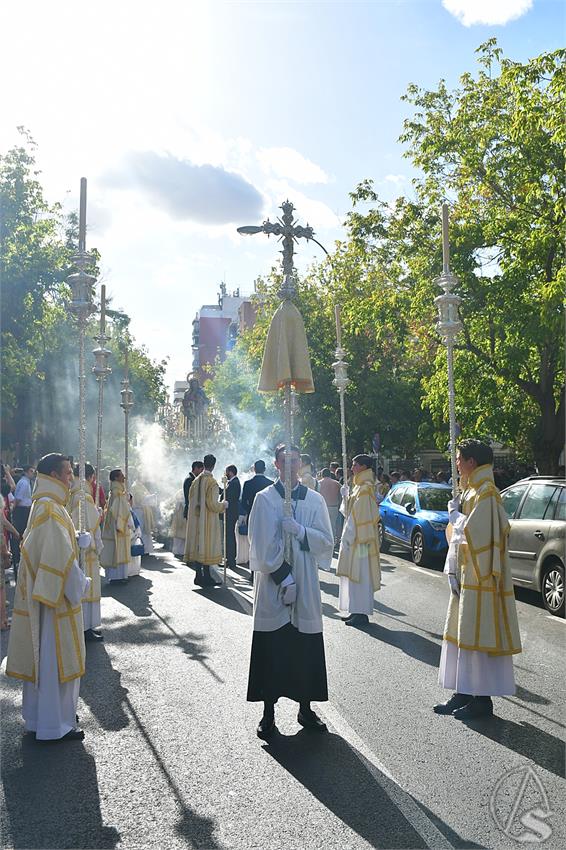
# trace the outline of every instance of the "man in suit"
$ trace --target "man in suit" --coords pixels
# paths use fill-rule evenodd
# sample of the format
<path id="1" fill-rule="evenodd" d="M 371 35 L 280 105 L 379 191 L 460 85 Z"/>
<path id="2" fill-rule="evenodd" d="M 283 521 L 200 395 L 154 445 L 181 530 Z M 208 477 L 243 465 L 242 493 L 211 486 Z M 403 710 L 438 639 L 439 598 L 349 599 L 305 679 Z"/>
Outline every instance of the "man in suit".
<path id="1" fill-rule="evenodd" d="M 202 461 L 193 461 L 192 466 L 192 470 L 191 472 L 184 481 L 183 486 L 185 504 L 183 516 L 186 520 L 188 516 L 189 494 L 189 490 L 192 483 L 198 475 L 202 472 L 204 467 Z"/>
<path id="2" fill-rule="evenodd" d="M 259 460 L 254 463 L 254 476 L 243 484 L 240 511 L 240 522 L 246 523 L 251 512 L 255 496 L 261 491 L 273 483 L 271 479 L 265 476 L 265 461 Z"/>
<path id="3" fill-rule="evenodd" d="M 226 468 L 225 473 L 228 483 L 226 490 L 226 498 L 228 505 L 225 517 L 226 525 L 226 548 L 227 566 L 232 568 L 236 566 L 236 549 L 235 526 L 238 519 L 241 489 L 241 485 L 237 475 L 237 469 L 235 465 L 230 465 Z"/>

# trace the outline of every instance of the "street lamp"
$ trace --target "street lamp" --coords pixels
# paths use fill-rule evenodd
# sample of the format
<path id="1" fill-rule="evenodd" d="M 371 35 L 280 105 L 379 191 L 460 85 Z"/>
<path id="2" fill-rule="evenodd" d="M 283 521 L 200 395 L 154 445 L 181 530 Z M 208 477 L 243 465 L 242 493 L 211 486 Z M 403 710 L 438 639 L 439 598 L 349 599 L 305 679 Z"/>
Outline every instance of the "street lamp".
<path id="1" fill-rule="evenodd" d="M 68 276 L 67 281 L 71 290 L 71 301 L 69 307 L 70 312 L 74 315 L 77 322 L 79 333 L 79 477 L 80 484 L 79 499 L 79 532 L 85 532 L 85 490 L 86 436 L 86 387 L 85 364 L 85 337 L 87 320 L 95 308 L 93 304 L 93 288 L 95 281 L 95 277 L 85 271 L 85 267 L 91 262 L 91 257 L 86 251 L 86 215 L 87 183 L 86 178 L 81 178 L 80 189 L 79 238 L 78 251 L 73 257 L 73 262 L 79 271 Z"/>
<path id="2" fill-rule="evenodd" d="M 93 338 L 100 344 L 92 352 L 95 358 L 95 364 L 92 368 L 99 386 L 97 429 L 96 464 L 96 470 L 95 474 L 96 484 L 95 503 L 97 508 L 99 507 L 100 489 L 100 484 L 99 480 L 101 464 L 101 454 L 104 386 L 106 379 L 111 373 L 111 369 L 107 364 L 107 360 L 111 353 L 104 345 L 111 338 L 106 335 L 105 329 L 106 315 L 106 287 L 102 283 L 101 290 L 101 302 L 99 335 Z"/>
<path id="3" fill-rule="evenodd" d="M 439 320 L 436 326 L 447 351 L 449 416 L 450 446 L 453 496 L 457 496 L 456 437 L 456 425 L 453 356 L 455 340 L 462 327 L 459 317 L 459 309 L 462 299 L 451 290 L 458 284 L 458 278 L 450 272 L 449 238 L 448 227 L 448 205 L 443 203 L 442 213 L 443 272 L 435 281 L 443 290 L 443 294 L 434 298 L 439 314 Z"/>

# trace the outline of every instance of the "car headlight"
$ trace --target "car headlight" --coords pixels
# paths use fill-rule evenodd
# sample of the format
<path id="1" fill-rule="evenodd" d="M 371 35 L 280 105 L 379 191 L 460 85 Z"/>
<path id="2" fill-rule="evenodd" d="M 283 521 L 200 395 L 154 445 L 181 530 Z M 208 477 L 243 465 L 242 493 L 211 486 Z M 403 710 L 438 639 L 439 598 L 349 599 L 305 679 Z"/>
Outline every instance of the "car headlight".
<path id="1" fill-rule="evenodd" d="M 436 531 L 440 531 L 445 530 L 447 526 L 446 522 L 433 521 L 429 521 L 432 528 Z"/>

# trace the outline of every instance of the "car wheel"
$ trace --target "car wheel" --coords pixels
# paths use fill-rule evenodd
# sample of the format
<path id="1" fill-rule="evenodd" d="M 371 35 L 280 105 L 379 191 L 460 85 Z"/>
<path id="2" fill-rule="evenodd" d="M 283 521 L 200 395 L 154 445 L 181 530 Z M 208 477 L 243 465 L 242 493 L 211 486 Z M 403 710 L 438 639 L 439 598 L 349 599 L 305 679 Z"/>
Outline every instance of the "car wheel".
<path id="1" fill-rule="evenodd" d="M 389 545 L 385 538 L 384 528 L 383 527 L 383 523 L 380 521 L 378 525 L 378 529 L 379 545 L 380 551 L 386 553 L 389 549 Z"/>
<path id="2" fill-rule="evenodd" d="M 543 568 L 541 583 L 541 589 L 543 604 L 547 611 L 556 616 L 564 617 L 565 611 L 564 583 L 565 577 L 564 572 L 564 568 L 559 561 L 552 561 Z"/>
<path id="3" fill-rule="evenodd" d="M 425 555 L 425 546 L 424 537 L 421 530 L 416 530 L 413 535 L 411 541 L 411 553 L 413 562 L 418 565 L 422 565 Z"/>

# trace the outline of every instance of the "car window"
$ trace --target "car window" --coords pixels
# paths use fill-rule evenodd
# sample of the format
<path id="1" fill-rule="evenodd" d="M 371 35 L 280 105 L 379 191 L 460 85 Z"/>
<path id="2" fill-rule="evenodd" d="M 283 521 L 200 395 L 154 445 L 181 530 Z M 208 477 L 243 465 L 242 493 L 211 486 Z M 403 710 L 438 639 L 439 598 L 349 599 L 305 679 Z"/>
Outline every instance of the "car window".
<path id="1" fill-rule="evenodd" d="M 561 492 L 556 511 L 555 519 L 565 521 L 566 519 L 566 488 L 560 488 Z"/>
<path id="2" fill-rule="evenodd" d="M 550 504 L 553 495 L 556 489 L 556 485 L 546 484 L 541 483 L 539 484 L 532 484 L 522 505 L 520 513 L 520 519 L 533 519 L 540 520 L 544 519 Z M 550 516 L 545 517 L 550 519 Z"/>
<path id="3" fill-rule="evenodd" d="M 401 500 L 406 490 L 406 487 L 396 487 L 389 493 L 389 497 L 390 501 L 396 504 L 401 504 Z"/>
<path id="4" fill-rule="evenodd" d="M 416 496 L 416 488 L 413 486 L 407 486 L 404 492 L 402 498 L 401 503 L 404 507 L 410 503 L 415 504 Z"/>
<path id="5" fill-rule="evenodd" d="M 524 484 L 510 488 L 501 495 L 502 500 L 502 504 L 509 518 L 513 518 L 524 494 L 528 484 Z"/>
<path id="6" fill-rule="evenodd" d="M 451 496 L 451 492 L 447 489 L 434 488 L 432 487 L 424 488 L 419 487 L 418 492 L 420 508 L 424 510 L 441 511 L 446 511 L 448 501 Z"/>

